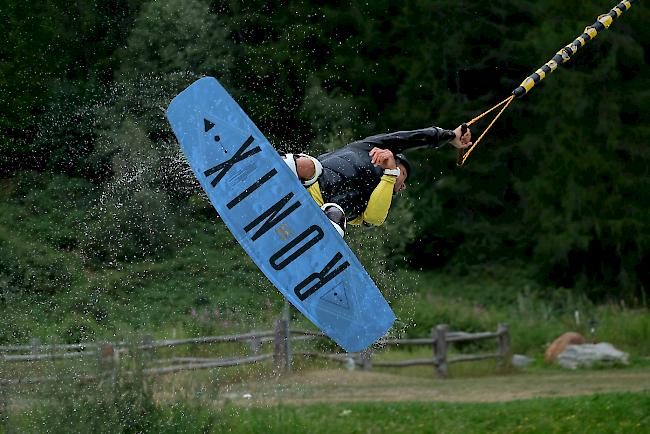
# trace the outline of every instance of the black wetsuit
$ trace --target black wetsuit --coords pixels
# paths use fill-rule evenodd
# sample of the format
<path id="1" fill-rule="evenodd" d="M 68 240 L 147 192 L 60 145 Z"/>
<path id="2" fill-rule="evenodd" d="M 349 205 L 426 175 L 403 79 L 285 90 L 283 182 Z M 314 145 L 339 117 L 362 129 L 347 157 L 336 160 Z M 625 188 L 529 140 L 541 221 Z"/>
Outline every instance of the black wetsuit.
<path id="1" fill-rule="evenodd" d="M 323 165 L 323 172 L 318 179 L 319 187 L 325 202 L 334 202 L 341 206 L 345 212 L 348 221 L 353 220 L 365 210 L 371 194 L 380 181 L 383 173 L 383 168 L 371 164 L 370 150 L 374 147 L 391 150 L 395 156 L 405 150 L 424 147 L 429 148 L 436 147 L 455 138 L 454 132 L 436 127 L 410 131 L 402 131 L 372 136 L 349 144 L 342 148 L 322 155 L 317 158 Z"/>

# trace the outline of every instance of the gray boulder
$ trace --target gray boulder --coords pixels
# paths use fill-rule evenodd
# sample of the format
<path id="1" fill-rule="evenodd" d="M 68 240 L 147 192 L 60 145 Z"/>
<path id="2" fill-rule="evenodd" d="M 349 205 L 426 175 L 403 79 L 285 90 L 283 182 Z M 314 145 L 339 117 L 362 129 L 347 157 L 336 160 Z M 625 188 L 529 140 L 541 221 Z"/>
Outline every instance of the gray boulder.
<path id="1" fill-rule="evenodd" d="M 570 345 L 566 347 L 564 351 L 557 357 L 556 361 L 563 367 L 569 369 L 576 369 L 580 367 L 591 367 L 596 363 L 608 365 L 622 364 L 626 366 L 629 362 L 629 355 L 617 349 L 612 344 L 606 343 L 594 344 Z"/>
<path id="2" fill-rule="evenodd" d="M 514 354 L 512 358 L 512 365 L 519 368 L 525 368 L 535 361 L 534 360 L 534 359 L 526 356 L 518 354 Z"/>

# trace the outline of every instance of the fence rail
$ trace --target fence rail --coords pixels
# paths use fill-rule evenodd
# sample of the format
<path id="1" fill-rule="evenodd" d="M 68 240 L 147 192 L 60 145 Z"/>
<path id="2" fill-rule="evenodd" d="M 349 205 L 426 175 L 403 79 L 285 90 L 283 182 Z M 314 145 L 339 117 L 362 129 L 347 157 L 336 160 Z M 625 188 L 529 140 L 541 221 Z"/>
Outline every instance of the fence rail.
<path id="1" fill-rule="evenodd" d="M 268 331 L 252 331 L 248 333 L 219 336 L 211 336 L 181 339 L 152 341 L 148 343 L 143 342 L 135 347 L 139 349 L 153 349 L 166 347 L 170 348 L 183 345 L 196 345 L 248 341 L 259 340 L 267 342 L 272 341 L 275 336 L 275 332 L 272 330 Z M 38 344 L 5 346 L 0 346 L 0 353 L 23 352 L 27 351 L 43 353 L 55 350 L 61 350 L 85 352 L 85 350 L 99 347 L 106 344 L 100 343 L 81 343 L 79 344 L 54 344 L 42 345 Z M 109 343 L 113 348 L 126 348 L 132 345 L 125 342 Z M 305 331 L 301 334 L 318 336 L 318 333 L 310 333 Z"/>
<path id="2" fill-rule="evenodd" d="M 433 346 L 433 353 L 431 358 L 427 358 L 392 361 L 372 361 L 373 351 L 368 351 L 354 355 L 346 355 L 311 352 L 300 352 L 295 355 L 306 357 L 324 358 L 348 364 L 351 357 L 357 365 L 362 366 L 365 370 L 369 370 L 373 367 L 388 367 L 395 368 L 428 365 L 435 367 L 436 374 L 441 377 L 448 376 L 448 364 L 493 359 L 500 360 L 503 365 L 509 363 L 511 352 L 509 332 L 507 325 L 501 323 L 496 332 L 469 333 L 465 332 L 449 332 L 447 325 L 439 325 L 433 329 L 431 337 L 427 338 L 395 339 L 383 339 L 378 342 L 378 347 L 387 346 L 429 345 Z M 485 339 L 497 339 L 499 352 L 483 354 L 448 357 L 449 344 L 456 342 L 484 340 Z"/>
<path id="3" fill-rule="evenodd" d="M 143 370 L 144 375 L 162 375 L 184 371 L 253 364 L 272 359 L 275 372 L 290 371 L 293 357 L 320 358 L 348 364 L 353 363 L 367 370 L 377 367 L 388 367 L 395 368 L 426 365 L 434 366 L 437 376 L 447 377 L 449 364 L 489 359 L 498 359 L 507 364 L 510 357 L 510 340 L 508 327 L 502 323 L 495 332 L 468 333 L 448 331 L 447 325 L 440 325 L 432 329 L 431 337 L 402 339 L 389 338 L 380 340 L 375 348 L 359 353 L 325 353 L 314 351 L 291 351 L 291 342 L 319 339 L 326 337 L 323 333 L 316 331 L 291 329 L 287 320 L 278 320 L 274 331 L 256 331 L 240 334 L 154 341 L 151 336 L 144 336 L 141 343 L 132 346 L 124 342 L 114 343 L 92 343 L 53 345 L 40 345 L 35 341 L 30 345 L 0 346 L 0 362 L 18 363 L 68 359 L 93 356 L 97 357 L 101 366 L 110 368 L 119 362 L 121 354 L 133 348 L 148 352 L 163 348 L 172 348 L 184 345 L 201 345 L 240 342 L 249 343 L 251 354 L 245 357 L 231 358 L 185 357 L 175 357 L 164 359 L 149 358 L 149 364 L 168 366 L 149 367 Z M 432 347 L 432 358 L 390 361 L 372 360 L 375 353 L 388 346 L 411 346 L 424 345 Z M 498 351 L 494 353 L 448 357 L 449 345 L 458 342 L 483 340 L 496 339 L 498 343 Z M 41 377 L 28 379 L 0 379 L 0 385 L 25 384 L 59 380 L 52 377 Z M 258 354 L 263 344 L 273 342 L 273 353 Z M 75 377 L 81 381 L 92 381 L 103 376 L 88 375 Z M 30 354 L 6 354 L 19 352 Z"/>

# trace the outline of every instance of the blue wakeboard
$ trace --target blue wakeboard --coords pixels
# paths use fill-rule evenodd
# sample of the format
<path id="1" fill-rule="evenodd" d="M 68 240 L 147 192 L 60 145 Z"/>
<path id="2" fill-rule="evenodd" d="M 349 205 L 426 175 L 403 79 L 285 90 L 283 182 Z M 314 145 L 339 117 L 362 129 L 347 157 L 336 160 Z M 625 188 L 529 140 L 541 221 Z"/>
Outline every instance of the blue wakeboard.
<path id="1" fill-rule="evenodd" d="M 173 99 L 167 111 L 167 117 L 196 177 L 216 210 L 234 236 L 265 275 L 292 304 L 321 330 L 348 352 L 362 351 L 385 334 L 395 320 L 395 315 L 366 271 L 316 203 L 265 137 L 216 79 L 205 77 L 195 82 Z"/>

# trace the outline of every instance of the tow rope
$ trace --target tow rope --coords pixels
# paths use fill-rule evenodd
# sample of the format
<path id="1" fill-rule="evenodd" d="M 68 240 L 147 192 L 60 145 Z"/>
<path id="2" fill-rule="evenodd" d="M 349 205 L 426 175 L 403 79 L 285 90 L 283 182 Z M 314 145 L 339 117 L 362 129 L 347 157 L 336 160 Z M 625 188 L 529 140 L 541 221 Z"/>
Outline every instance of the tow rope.
<path id="1" fill-rule="evenodd" d="M 575 53 L 590 40 L 594 39 L 600 31 L 607 29 L 613 22 L 617 18 L 632 7 L 639 0 L 624 0 L 619 3 L 606 14 L 600 15 L 592 25 L 586 27 L 583 33 L 572 42 L 561 49 L 547 62 L 524 80 L 517 88 L 513 90 L 511 95 L 488 110 L 464 124 L 462 130 L 463 134 L 466 130 L 466 126 L 471 125 L 489 113 L 503 106 L 496 116 L 471 147 L 463 150 L 459 150 L 457 161 L 457 166 L 462 166 L 484 136 L 514 99 L 520 98 L 529 92 L 534 86 L 545 78 L 549 74 L 556 70 L 560 64 L 564 63 L 570 60 Z"/>

